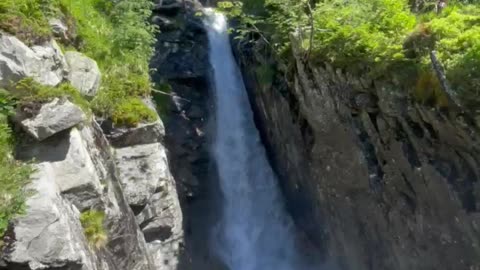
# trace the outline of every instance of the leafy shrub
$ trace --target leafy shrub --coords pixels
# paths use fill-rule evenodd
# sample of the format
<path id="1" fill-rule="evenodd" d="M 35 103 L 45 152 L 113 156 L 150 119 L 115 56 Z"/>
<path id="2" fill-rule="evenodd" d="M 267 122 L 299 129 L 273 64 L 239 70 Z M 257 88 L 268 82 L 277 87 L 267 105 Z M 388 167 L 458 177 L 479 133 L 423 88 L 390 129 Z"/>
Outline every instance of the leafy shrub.
<path id="1" fill-rule="evenodd" d="M 99 249 L 105 246 L 107 242 L 108 237 L 104 227 L 105 213 L 100 211 L 93 210 L 89 210 L 82 213 L 80 217 L 80 221 L 84 230 L 85 237 L 91 246 Z"/>
<path id="2" fill-rule="evenodd" d="M 121 123 L 131 126 L 133 123 L 124 122 L 130 119 L 135 119 L 130 114 L 123 117 L 119 115 L 118 104 L 125 104 L 127 100 L 148 96 L 152 87 L 149 75 L 149 60 L 153 53 L 153 46 L 155 39 L 156 27 L 148 23 L 153 3 L 149 0 L 121 0 L 117 1 L 103 0 L 6 0 L 0 4 L 0 28 L 21 37 L 25 33 L 23 40 L 28 40 L 31 44 L 49 38 L 51 34 L 48 24 L 48 17 L 58 17 L 66 21 L 70 29 L 76 33 L 75 40 L 70 43 L 77 49 L 97 61 L 103 75 L 100 94 L 92 101 L 94 111 L 106 117 L 112 117 L 115 111 L 115 119 L 122 119 Z M 79 105 L 87 112 L 89 105 L 69 84 L 63 84 L 56 88 L 39 86 L 31 80 L 18 84 L 18 92 L 29 92 L 23 94 L 22 99 L 45 101 L 53 97 L 66 95 L 74 102 Z M 140 109 L 140 103 L 135 103 L 135 109 L 141 112 L 145 118 L 140 121 L 152 119 L 147 107 Z M 9 24 L 10 18 L 17 20 Z"/>
<path id="3" fill-rule="evenodd" d="M 314 21 L 317 28 L 314 35 L 313 49 L 319 60 L 332 63 L 343 68 L 351 67 L 356 64 L 362 70 L 366 67 L 377 67 L 381 69 L 392 62 L 404 60 L 402 42 L 415 26 L 417 20 L 409 11 L 409 7 L 405 1 L 391 0 L 354 1 L 336 0 L 329 0 L 317 5 L 313 13 Z"/>
<path id="4" fill-rule="evenodd" d="M 131 126 L 138 122 L 151 120 L 153 112 L 142 103 L 135 103 L 135 110 L 141 113 L 140 118 L 132 117 L 132 113 L 123 116 L 120 114 L 127 111 L 120 109 L 120 104 L 126 105 L 128 100 L 134 100 L 139 97 L 149 96 L 152 87 L 150 81 L 148 64 L 153 52 L 154 36 L 157 30 L 153 25 L 147 24 L 151 13 L 152 2 L 147 0 L 120 0 L 115 3 L 105 0 L 60 0 L 77 21 L 78 37 L 81 41 L 79 49 L 97 61 L 102 71 L 103 77 L 101 89 L 92 102 L 93 111 L 105 117 L 109 117 L 118 124 Z"/>
<path id="5" fill-rule="evenodd" d="M 14 110 L 16 103 L 16 102 L 12 96 L 6 90 L 0 89 L 0 115 L 7 116 L 13 115 L 14 114 Z"/>

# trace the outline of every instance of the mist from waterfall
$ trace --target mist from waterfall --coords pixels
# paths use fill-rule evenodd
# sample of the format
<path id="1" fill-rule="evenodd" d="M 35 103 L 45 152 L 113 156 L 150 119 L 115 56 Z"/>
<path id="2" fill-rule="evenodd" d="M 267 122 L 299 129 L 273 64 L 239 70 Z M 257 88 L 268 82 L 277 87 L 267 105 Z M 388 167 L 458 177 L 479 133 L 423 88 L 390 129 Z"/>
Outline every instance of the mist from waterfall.
<path id="1" fill-rule="evenodd" d="M 254 123 L 252 111 L 242 78 L 232 53 L 228 35 L 226 18 L 221 14 L 208 10 L 208 17 L 205 21 L 208 31 L 210 51 L 210 62 L 213 68 L 213 76 L 216 113 L 216 130 L 213 145 L 213 153 L 218 169 L 219 182 L 222 195 L 221 207 L 222 213 L 212 241 L 213 248 L 222 261 L 232 270 L 293 270 L 320 269 L 316 267 L 307 266 L 295 245 L 295 229 L 291 220 L 284 208 L 283 201 L 276 178 L 268 162 L 265 151 Z"/>

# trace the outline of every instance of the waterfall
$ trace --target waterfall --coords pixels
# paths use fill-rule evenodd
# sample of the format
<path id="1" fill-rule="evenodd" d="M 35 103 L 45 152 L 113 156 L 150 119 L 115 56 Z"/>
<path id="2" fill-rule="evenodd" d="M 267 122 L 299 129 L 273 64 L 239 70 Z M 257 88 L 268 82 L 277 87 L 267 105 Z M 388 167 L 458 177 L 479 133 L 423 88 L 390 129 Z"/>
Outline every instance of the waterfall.
<path id="1" fill-rule="evenodd" d="M 209 11 L 206 21 L 208 32 L 210 51 L 210 62 L 213 68 L 216 112 L 216 130 L 213 145 L 213 154 L 217 164 L 220 187 L 222 194 L 222 216 L 217 229 L 217 236 L 213 242 L 213 248 L 222 261 L 228 266 L 229 270 L 303 270 L 307 268 L 295 246 L 295 230 L 291 220 L 284 208 L 282 196 L 277 185 L 277 180 L 268 162 L 266 154 L 253 120 L 253 116 L 241 74 L 232 53 L 227 30 L 227 21 L 223 15 Z"/>

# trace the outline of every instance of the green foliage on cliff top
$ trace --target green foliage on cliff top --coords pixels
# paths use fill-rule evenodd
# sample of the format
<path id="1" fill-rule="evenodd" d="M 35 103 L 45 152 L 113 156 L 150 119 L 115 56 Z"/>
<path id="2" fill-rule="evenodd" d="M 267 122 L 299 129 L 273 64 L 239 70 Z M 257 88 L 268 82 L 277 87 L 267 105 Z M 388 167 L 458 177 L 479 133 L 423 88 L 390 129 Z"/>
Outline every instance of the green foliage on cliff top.
<path id="1" fill-rule="evenodd" d="M 22 214 L 25 208 L 25 201 L 28 191 L 24 188 L 29 182 L 29 177 L 32 171 L 31 167 L 14 160 L 12 155 L 14 142 L 11 130 L 7 123 L 7 116 L 12 113 L 14 102 L 6 93 L 0 91 L 0 238 L 3 236 L 10 220 L 19 215 Z"/>
<path id="2" fill-rule="evenodd" d="M 154 26 L 148 23 L 153 3 L 148 0 L 121 0 L 117 1 L 103 0 L 5 0 L 0 3 L 0 29 L 15 35 L 30 45 L 44 41 L 52 37 L 48 22 L 48 18 L 62 18 L 69 21 L 69 25 L 76 30 L 75 40 L 71 40 L 68 48 L 80 51 L 97 61 L 103 75 L 103 80 L 99 96 L 94 100 L 92 109 L 96 113 L 106 117 L 118 116 L 124 111 L 115 111 L 121 108 L 115 104 L 125 104 L 135 98 L 147 97 L 150 93 L 151 85 L 149 74 L 149 60 L 153 53 L 154 36 L 157 30 Z M 141 121 L 148 121 L 152 119 L 143 112 L 151 109 L 136 102 L 135 107 L 142 112 L 141 116 L 145 116 Z M 115 119 L 134 119 L 126 114 L 125 117 L 115 117 Z M 134 124 L 122 121 L 117 123 L 129 125 Z M 87 102 L 81 102 L 75 98 L 83 105 Z"/>
<path id="3" fill-rule="evenodd" d="M 405 0 L 372 0 L 368 1 L 356 0 L 244 0 L 220 2 L 220 8 L 241 22 L 239 34 L 255 33 L 259 27 L 271 46 L 280 55 L 290 50 L 290 34 L 300 29 L 300 41 L 305 52 L 310 51 L 310 62 L 316 64 L 326 62 L 354 73 L 371 76 L 373 79 L 403 76 L 409 80 L 402 80 L 408 86 L 419 85 L 416 81 L 421 79 L 426 69 L 431 69 L 428 51 L 437 50 L 440 59 L 445 67 L 448 79 L 467 107 L 473 109 L 480 106 L 480 98 L 478 92 L 480 86 L 480 2 L 469 0 L 450 0 L 446 9 L 439 13 L 435 12 L 436 0 L 413 1 Z M 263 12 L 258 12 L 258 3 L 262 3 L 264 7 Z M 414 1 L 420 5 L 410 6 Z M 311 37 L 312 21 L 314 30 Z"/>
<path id="4" fill-rule="evenodd" d="M 104 227 L 105 213 L 100 211 L 93 210 L 89 210 L 81 213 L 80 219 L 84 232 L 86 238 L 90 245 L 98 249 L 104 247 L 107 242 L 108 237 L 106 231 Z"/>
<path id="5" fill-rule="evenodd" d="M 45 15 L 42 11 L 42 5 L 45 0 L 2 0 L 0 3 L 0 29 L 16 36 L 25 42 L 30 45 L 44 41 L 49 39 L 51 35 L 51 31 L 49 27 L 47 19 Z"/>

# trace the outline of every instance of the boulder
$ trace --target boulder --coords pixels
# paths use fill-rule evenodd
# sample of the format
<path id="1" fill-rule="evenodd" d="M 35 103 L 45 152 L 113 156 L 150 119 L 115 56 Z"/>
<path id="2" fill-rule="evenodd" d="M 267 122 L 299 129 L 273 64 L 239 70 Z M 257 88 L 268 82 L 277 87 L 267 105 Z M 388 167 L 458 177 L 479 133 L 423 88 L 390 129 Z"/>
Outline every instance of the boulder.
<path id="1" fill-rule="evenodd" d="M 26 107 L 20 108 L 14 120 L 18 122 L 23 129 L 37 140 L 41 141 L 57 133 L 70 128 L 80 123 L 86 119 L 85 113 L 77 106 L 66 99 L 55 98 L 55 99 L 48 103 L 42 105 L 38 112 L 36 112 L 34 116 L 30 116 L 30 112 L 27 112 Z"/>
<path id="2" fill-rule="evenodd" d="M 142 144 L 150 144 L 163 141 L 165 133 L 165 129 L 162 120 L 158 120 L 151 123 L 144 123 L 140 124 L 133 128 L 115 128 L 108 130 L 106 130 L 104 125 L 103 125 L 105 133 L 111 144 L 115 147 L 125 147 Z"/>
<path id="3" fill-rule="evenodd" d="M 27 77 L 31 77 L 36 81 L 44 85 L 55 86 L 62 82 L 64 78 L 66 65 L 65 59 L 57 43 L 53 40 L 42 45 L 37 45 L 30 48 L 15 37 L 3 34 L 0 34 L 0 87 L 10 89 L 15 82 Z"/>
<path id="4" fill-rule="evenodd" d="M 132 206 L 145 206 L 163 181 L 167 181 L 171 179 L 165 149 L 160 143 L 155 143 L 151 144 L 137 145 L 135 146 L 116 149 L 115 154 L 116 162 L 119 174 L 119 178 L 122 185 L 125 197 L 128 203 Z"/>
<path id="5" fill-rule="evenodd" d="M 69 67 L 69 73 L 67 78 L 73 86 L 83 94 L 83 95 L 92 97 L 95 96 L 99 88 L 101 80 L 101 74 L 97 64 L 95 61 L 79 52 L 70 51 L 65 54 L 65 57 Z"/>
<path id="6" fill-rule="evenodd" d="M 27 212 L 23 217 L 14 222 L 13 231 L 9 233 L 13 241 L 6 241 L 8 245 L 6 255 L 0 255 L 0 269 L 37 269 L 54 269 L 85 270 L 94 269 L 111 270 L 115 269 L 152 270 L 153 268 L 144 238 L 133 214 L 123 195 L 117 174 L 111 149 L 100 128 L 93 122 L 49 138 L 42 141 L 22 140 L 17 147 L 17 158 L 24 160 L 35 159 L 42 181 L 39 185 L 32 188 L 46 202 L 44 206 L 37 201 L 27 205 Z M 105 212 L 104 229 L 107 234 L 107 244 L 86 257 L 86 263 L 80 255 L 84 251 L 80 246 L 73 250 L 79 254 L 70 254 L 69 246 L 85 244 L 83 229 L 78 230 L 69 225 L 72 229 L 70 235 L 66 228 L 61 227 L 48 240 L 42 235 L 38 241 L 31 240 L 30 231 L 20 228 L 27 227 L 18 222 L 28 219 L 31 225 L 37 218 L 39 225 L 59 219 L 61 224 L 78 224 L 79 213 L 92 208 Z M 55 214 L 43 213 L 41 207 L 56 207 L 55 203 L 61 206 Z M 50 191 L 54 199 L 46 200 L 43 189 Z M 31 251 L 27 252 L 22 247 L 28 245 L 28 242 L 33 242 Z M 97 268 L 88 268 L 88 261 L 93 261 Z M 65 246 L 65 251 L 58 251 L 57 244 Z M 40 243 L 50 245 L 42 252 Z M 13 238 L 24 239 L 17 245 Z M 52 232 L 47 227 L 46 235 Z M 71 216 L 69 208 L 76 214 Z M 34 183 L 36 183 L 38 177 L 34 177 Z"/>
<path id="7" fill-rule="evenodd" d="M 92 270 L 97 269 L 93 262 L 95 255 L 90 252 L 83 234 L 83 229 L 79 220 L 79 212 L 61 197 L 55 182 L 54 168 L 48 163 L 41 163 L 36 166 L 36 170 L 29 188 L 35 192 L 28 200 L 26 214 L 14 221 L 13 226 L 5 238 L 5 248 L 0 259 L 6 265 L 7 269 L 73 269 Z"/>
<path id="8" fill-rule="evenodd" d="M 181 210 L 176 188 L 173 178 L 160 182 L 159 192 L 153 195 L 150 201 L 143 211 L 137 216 L 137 220 L 145 236 L 147 242 L 147 246 L 153 259 L 156 269 L 163 270 L 173 270 L 178 269 L 179 259 L 182 251 L 184 239 L 182 210 Z"/>

